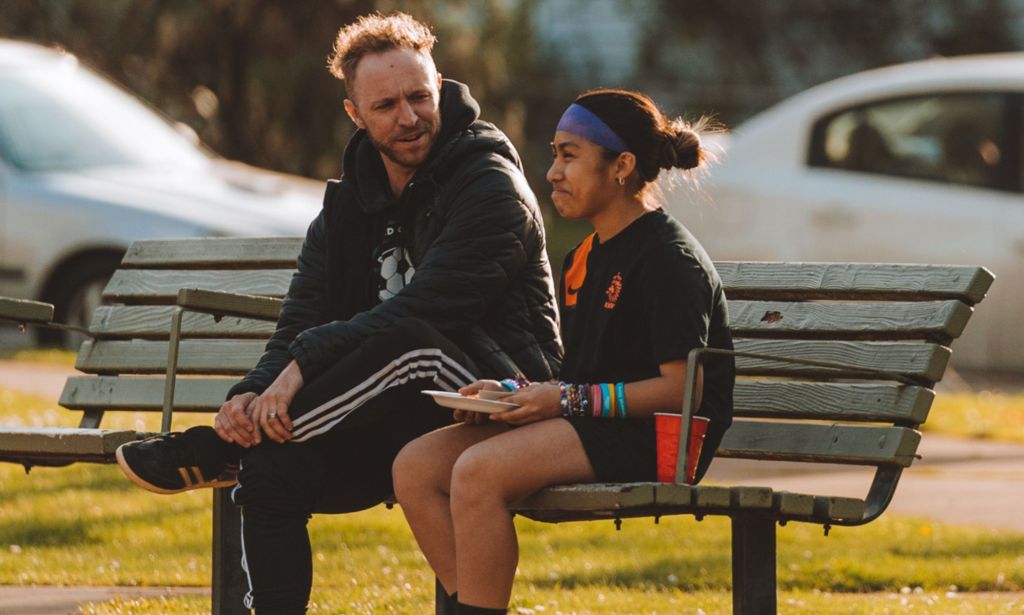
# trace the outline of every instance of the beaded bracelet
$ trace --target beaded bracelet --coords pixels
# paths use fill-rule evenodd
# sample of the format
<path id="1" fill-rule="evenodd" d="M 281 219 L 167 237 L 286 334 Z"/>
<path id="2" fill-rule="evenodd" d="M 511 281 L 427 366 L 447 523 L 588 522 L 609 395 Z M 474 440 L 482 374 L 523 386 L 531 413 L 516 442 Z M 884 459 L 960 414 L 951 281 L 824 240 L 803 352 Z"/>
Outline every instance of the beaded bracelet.
<path id="1" fill-rule="evenodd" d="M 522 388 L 529 386 L 532 383 L 521 373 L 516 373 L 515 377 L 501 380 L 499 383 L 502 387 L 511 392 L 514 392 Z"/>

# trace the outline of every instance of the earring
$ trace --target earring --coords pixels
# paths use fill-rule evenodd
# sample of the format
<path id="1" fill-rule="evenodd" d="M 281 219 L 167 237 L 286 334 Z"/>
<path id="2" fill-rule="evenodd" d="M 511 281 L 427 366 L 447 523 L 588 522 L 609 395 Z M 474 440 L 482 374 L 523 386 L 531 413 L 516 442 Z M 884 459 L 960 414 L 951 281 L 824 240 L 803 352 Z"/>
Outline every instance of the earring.
<path id="1" fill-rule="evenodd" d="M 625 182 L 625 179 L 621 176 L 617 178 L 617 181 L 620 186 L 624 186 Z"/>

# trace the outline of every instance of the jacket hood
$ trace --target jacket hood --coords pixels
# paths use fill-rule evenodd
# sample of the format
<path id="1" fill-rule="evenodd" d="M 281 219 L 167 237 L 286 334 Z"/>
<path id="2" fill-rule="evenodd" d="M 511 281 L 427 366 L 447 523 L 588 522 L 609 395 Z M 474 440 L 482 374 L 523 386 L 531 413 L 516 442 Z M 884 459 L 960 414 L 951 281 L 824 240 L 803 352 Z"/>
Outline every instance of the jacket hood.
<path id="1" fill-rule="evenodd" d="M 488 123 L 479 121 L 480 107 L 465 84 L 444 78 L 442 82 L 440 99 L 441 125 L 439 134 L 426 160 L 414 177 L 414 181 L 421 181 L 445 170 L 468 153 L 483 150 L 499 153 L 521 167 L 517 152 L 504 134 Z M 368 213 L 381 212 L 397 202 L 397 198 L 391 194 L 385 169 L 379 152 L 373 145 L 364 129 L 359 129 L 352 137 L 345 150 L 343 166 L 343 179 L 352 182 L 359 196 L 360 205 Z"/>

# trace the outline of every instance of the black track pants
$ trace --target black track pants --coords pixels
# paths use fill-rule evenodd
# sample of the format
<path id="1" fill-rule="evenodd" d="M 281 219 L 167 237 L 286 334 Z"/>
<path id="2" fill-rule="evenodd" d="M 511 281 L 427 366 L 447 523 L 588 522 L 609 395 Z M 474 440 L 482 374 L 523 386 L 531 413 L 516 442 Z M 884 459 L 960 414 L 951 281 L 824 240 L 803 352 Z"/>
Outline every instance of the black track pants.
<path id="1" fill-rule="evenodd" d="M 383 502 L 392 492 L 391 466 L 398 452 L 408 441 L 451 422 L 451 411 L 438 406 L 420 390 L 431 389 L 453 390 L 476 379 L 476 367 L 456 346 L 424 322 L 410 319 L 370 338 L 317 379 L 302 388 L 288 411 L 293 420 L 293 440 L 282 444 L 267 440 L 243 454 L 239 482 L 233 493 L 234 502 L 242 507 L 243 562 L 251 587 L 245 603 L 259 614 L 305 613 L 312 582 L 311 550 L 306 524 L 312 513 L 341 513 L 362 510 Z"/>

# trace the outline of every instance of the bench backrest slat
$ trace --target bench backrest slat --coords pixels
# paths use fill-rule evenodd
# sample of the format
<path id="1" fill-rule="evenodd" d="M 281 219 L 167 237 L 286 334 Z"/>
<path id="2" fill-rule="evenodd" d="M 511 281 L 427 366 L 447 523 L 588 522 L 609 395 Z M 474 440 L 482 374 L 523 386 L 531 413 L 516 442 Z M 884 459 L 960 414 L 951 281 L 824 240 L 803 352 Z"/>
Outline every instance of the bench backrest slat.
<path id="1" fill-rule="evenodd" d="M 869 422 L 920 423 L 925 421 L 934 396 L 933 390 L 922 387 L 891 384 L 830 383 L 742 380 L 737 383 L 734 393 L 736 417 L 860 421 Z M 62 406 L 73 409 L 125 409 L 143 411 L 161 411 L 165 379 L 161 376 L 115 377 L 111 376 L 77 376 L 68 379 L 60 400 Z M 175 390 L 175 409 L 186 411 L 214 411 L 219 408 L 231 386 L 238 381 L 238 377 L 181 377 Z"/>
<path id="2" fill-rule="evenodd" d="M 111 302 L 152 304 L 159 303 L 174 303 L 178 292 L 181 288 L 196 288 L 229 292 L 280 297 L 286 293 L 293 273 L 292 269 L 264 270 L 144 270 L 122 269 L 116 271 L 103 292 L 103 298 Z"/>
<path id="3" fill-rule="evenodd" d="M 730 300 L 744 298 L 802 300 L 818 299 L 823 300 L 856 299 L 903 300 L 957 299 L 972 305 L 978 303 L 985 295 L 995 277 L 982 267 L 858 263 L 789 263 L 720 261 L 715 264 Z"/>
<path id="4" fill-rule="evenodd" d="M 294 269 L 303 238 L 297 237 L 240 237 L 234 238 L 165 240 L 136 241 L 130 246 L 121 264 L 121 268 L 172 269 Z"/>
<path id="5" fill-rule="evenodd" d="M 90 329 L 96 335 L 105 338 L 167 339 L 169 335 L 171 316 L 174 310 L 174 306 L 134 305 L 101 306 L 95 311 Z M 211 315 L 194 312 L 186 312 L 182 319 L 182 331 L 185 336 L 208 338 L 251 338 L 266 339 L 274 332 L 276 324 L 270 321 L 258 320 L 227 316 L 223 317 L 219 321 Z"/>
<path id="6" fill-rule="evenodd" d="M 725 457 L 871 465 L 891 465 L 908 466 L 912 463 L 920 438 L 920 433 L 912 429 L 901 427 L 881 427 L 833 424 L 766 422 L 740 419 L 727 431 L 718 454 Z"/>

